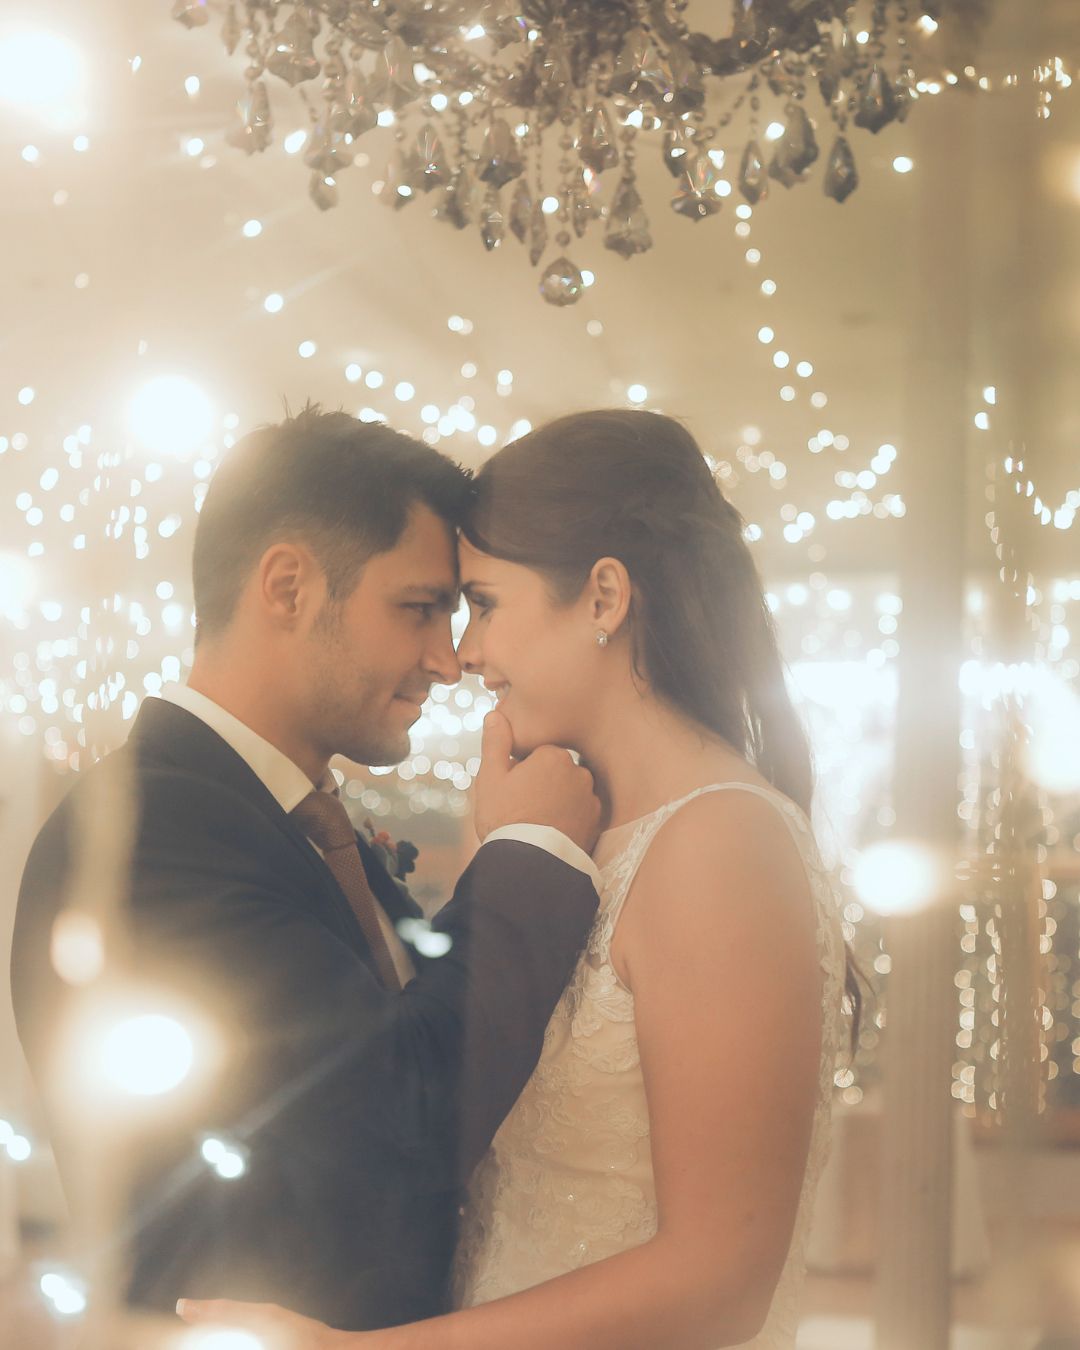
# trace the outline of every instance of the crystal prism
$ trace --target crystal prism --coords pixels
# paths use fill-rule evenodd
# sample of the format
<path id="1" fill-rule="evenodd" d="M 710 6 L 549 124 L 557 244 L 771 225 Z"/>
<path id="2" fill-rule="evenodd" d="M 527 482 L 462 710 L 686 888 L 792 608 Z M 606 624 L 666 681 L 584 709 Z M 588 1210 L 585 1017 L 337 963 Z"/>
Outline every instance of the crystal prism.
<path id="1" fill-rule="evenodd" d="M 741 161 L 738 179 L 738 186 L 743 196 L 751 205 L 755 205 L 767 195 L 768 186 L 765 165 L 760 145 L 756 139 L 751 139 L 746 146 Z"/>
<path id="2" fill-rule="evenodd" d="M 856 126 L 869 130 L 875 134 L 897 117 L 897 102 L 888 78 L 880 66 L 875 64 L 870 71 L 858 97 L 853 120 Z"/>
<path id="3" fill-rule="evenodd" d="M 485 133 L 480 154 L 480 179 L 496 188 L 500 188 L 523 172 L 524 166 L 521 146 L 507 122 L 500 118 L 493 118 Z"/>
<path id="4" fill-rule="evenodd" d="M 602 102 L 586 110 L 582 122 L 582 131 L 577 143 L 578 154 L 583 163 L 595 173 L 599 173 L 618 164 L 619 156 L 615 141 L 614 127 L 607 109 Z"/>
<path id="5" fill-rule="evenodd" d="M 634 180 L 625 177 L 620 183 L 612 199 L 604 241 L 604 246 L 627 259 L 652 247 L 649 222 Z"/>
<path id="6" fill-rule="evenodd" d="M 857 188 L 859 182 L 855 159 L 846 138 L 842 135 L 837 137 L 828 160 L 824 182 L 824 190 L 826 195 L 840 204 Z"/>
<path id="7" fill-rule="evenodd" d="M 269 145 L 273 126 L 268 94 L 265 83 L 260 79 L 249 85 L 245 96 L 238 102 L 237 109 L 240 124 L 226 134 L 227 143 L 249 154 L 264 151 Z"/>
<path id="8" fill-rule="evenodd" d="M 596 214 L 587 188 L 584 183 L 580 182 L 571 187 L 569 194 L 571 222 L 576 236 L 580 238 L 584 236 L 590 223 Z"/>
<path id="9" fill-rule="evenodd" d="M 230 4 L 222 25 L 221 34 L 222 41 L 228 55 L 233 55 L 243 34 L 243 28 L 238 18 L 235 4 Z"/>
<path id="10" fill-rule="evenodd" d="M 482 241 L 486 250 L 490 252 L 499 246 L 503 240 L 505 222 L 496 188 L 491 188 L 485 195 L 481 213 L 480 229 Z"/>
<path id="11" fill-rule="evenodd" d="M 850 76 L 855 68 L 857 46 L 849 30 L 845 27 L 841 32 L 839 40 L 834 39 L 827 47 L 827 52 L 819 74 L 819 87 L 824 101 L 828 104 L 833 102 L 839 91 L 842 80 Z"/>
<path id="12" fill-rule="evenodd" d="M 781 141 L 786 159 L 792 170 L 797 174 L 801 174 L 815 162 L 820 155 L 812 123 L 804 109 L 799 105 L 793 105 L 788 111 L 785 131 Z"/>
<path id="13" fill-rule="evenodd" d="M 511 231 L 523 245 L 528 235 L 533 205 L 532 195 L 526 179 L 523 175 L 518 181 L 512 195 L 508 221 Z"/>
<path id="14" fill-rule="evenodd" d="M 679 44 L 669 48 L 669 62 L 672 79 L 671 97 L 664 97 L 664 102 L 674 114 L 681 117 L 685 113 L 695 111 L 703 106 L 705 97 L 700 69 L 683 46 Z"/>
<path id="15" fill-rule="evenodd" d="M 896 121 L 905 122 L 912 105 L 920 99 L 917 87 L 917 77 L 911 67 L 906 67 L 901 70 L 893 84 L 896 106 Z"/>
<path id="16" fill-rule="evenodd" d="M 382 202 L 396 210 L 400 209 L 409 203 L 415 195 L 413 181 L 415 174 L 415 166 L 400 148 L 392 156 L 387 169 L 383 187 L 379 195 Z"/>
<path id="17" fill-rule="evenodd" d="M 312 176 L 309 191 L 309 195 L 319 209 L 325 211 L 337 205 L 338 201 L 338 189 L 335 179 L 315 171 Z"/>
<path id="18" fill-rule="evenodd" d="M 665 94 L 671 96 L 674 80 L 671 70 L 664 61 L 652 40 L 643 28 L 637 27 L 627 33 L 609 81 L 610 92 L 624 95 L 643 101 L 663 102 Z"/>
<path id="19" fill-rule="evenodd" d="M 445 153 L 441 140 L 432 126 L 426 125 L 419 131 L 413 157 L 417 165 L 416 182 L 418 187 L 426 193 L 437 187 L 445 186 L 450 179 L 446 168 Z"/>
<path id="20" fill-rule="evenodd" d="M 679 121 L 666 129 L 663 144 L 663 160 L 670 173 L 675 177 L 679 177 L 683 171 L 689 157 L 698 151 L 694 133 L 694 129 Z"/>
<path id="21" fill-rule="evenodd" d="M 271 39 L 271 49 L 266 64 L 268 70 L 292 86 L 315 78 L 320 72 L 320 64 L 314 54 L 312 33 L 308 23 L 299 12 L 294 12 Z"/>
<path id="22" fill-rule="evenodd" d="M 581 271 L 564 255 L 549 264 L 542 274 L 539 284 L 540 293 L 546 302 L 557 307 L 563 307 L 577 303 L 585 289 Z"/>
<path id="23" fill-rule="evenodd" d="M 535 202 L 530 222 L 529 235 L 529 261 L 534 267 L 538 264 L 547 246 L 548 240 L 548 232 L 547 219 L 540 202 Z"/>
<path id="24" fill-rule="evenodd" d="M 313 127 L 311 137 L 303 157 L 306 164 L 318 173 L 331 176 L 352 165 L 355 152 L 346 140 L 344 133 L 320 122 Z"/>
<path id="25" fill-rule="evenodd" d="M 394 36 L 386 45 L 377 63 L 370 87 L 373 100 L 379 106 L 398 112 L 420 96 L 421 90 L 413 75 L 413 57 L 401 37 Z"/>
<path id="26" fill-rule="evenodd" d="M 782 144 L 778 144 L 769 165 L 768 172 L 770 177 L 789 189 L 802 181 L 802 175 L 795 170 L 788 156 L 786 149 Z"/>
<path id="27" fill-rule="evenodd" d="M 711 161 L 706 153 L 698 152 L 688 159 L 680 178 L 680 188 L 671 202 L 672 210 L 692 220 L 700 220 L 719 212 L 722 204 L 715 192 L 716 175 Z"/>
<path id="28" fill-rule="evenodd" d="M 468 167 L 462 163 L 453 172 L 441 205 L 435 212 L 437 219 L 445 220 L 459 230 L 467 227 L 473 220 L 473 202 L 474 188 Z"/>
<path id="29" fill-rule="evenodd" d="M 190 29 L 205 25 L 211 16 L 207 0 L 176 0 L 172 9 L 171 17 Z"/>
<path id="30" fill-rule="evenodd" d="M 378 120 L 376 111 L 370 98 L 367 83 L 359 68 L 352 68 L 348 72 L 331 107 L 329 116 L 335 129 L 351 136 L 355 139 L 376 127 Z"/>

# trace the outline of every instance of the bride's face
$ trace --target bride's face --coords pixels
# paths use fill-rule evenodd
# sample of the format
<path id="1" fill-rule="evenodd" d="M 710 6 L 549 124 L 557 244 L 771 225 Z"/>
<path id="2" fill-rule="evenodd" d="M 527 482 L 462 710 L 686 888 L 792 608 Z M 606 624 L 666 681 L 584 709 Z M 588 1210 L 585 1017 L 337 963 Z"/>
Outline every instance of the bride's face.
<path id="1" fill-rule="evenodd" d="M 591 703 L 595 696 L 595 641 L 586 598 L 566 606 L 555 603 L 544 578 L 530 568 L 483 554 L 461 538 L 459 545 L 461 587 L 470 607 L 470 622 L 457 651 L 462 669 L 480 676 L 488 689 L 495 693 L 513 731 L 515 753 L 521 756 L 545 743 L 578 748 L 582 728 L 588 725 Z"/>

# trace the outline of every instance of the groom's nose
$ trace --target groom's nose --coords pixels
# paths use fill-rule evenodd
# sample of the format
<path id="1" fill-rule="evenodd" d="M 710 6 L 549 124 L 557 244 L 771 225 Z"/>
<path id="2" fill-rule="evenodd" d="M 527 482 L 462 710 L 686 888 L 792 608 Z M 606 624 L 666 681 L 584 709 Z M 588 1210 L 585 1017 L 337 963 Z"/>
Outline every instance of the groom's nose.
<path id="1" fill-rule="evenodd" d="M 434 636 L 424 658 L 424 669 L 437 683 L 450 685 L 458 682 L 461 678 L 462 668 L 454 648 L 449 619 L 443 628 Z"/>

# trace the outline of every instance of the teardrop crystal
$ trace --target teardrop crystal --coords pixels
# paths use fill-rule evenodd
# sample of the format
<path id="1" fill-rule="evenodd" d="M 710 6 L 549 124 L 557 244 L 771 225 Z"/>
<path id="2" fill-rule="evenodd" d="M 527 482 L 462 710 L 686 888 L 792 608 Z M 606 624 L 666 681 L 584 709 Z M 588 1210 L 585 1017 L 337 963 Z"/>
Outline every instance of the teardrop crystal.
<path id="1" fill-rule="evenodd" d="M 372 99 L 380 107 L 398 112 L 419 97 L 421 90 L 413 75 L 413 56 L 401 37 L 394 36 L 387 44 L 377 62 L 370 86 Z"/>
<path id="2" fill-rule="evenodd" d="M 542 274 L 539 285 L 540 293 L 546 302 L 557 307 L 564 307 L 576 303 L 580 298 L 585 288 L 580 270 L 564 254 L 547 266 Z"/>
<path id="3" fill-rule="evenodd" d="M 652 247 L 649 222 L 634 180 L 625 177 L 620 183 L 611 202 L 604 242 L 605 247 L 627 259 Z"/>
<path id="4" fill-rule="evenodd" d="M 601 103 L 587 110 L 582 120 L 582 131 L 577 143 L 578 153 L 583 163 L 595 173 L 599 173 L 618 164 L 619 156 L 615 141 L 614 127 L 606 106 Z"/>
<path id="5" fill-rule="evenodd" d="M 490 252 L 499 246 L 503 240 L 505 229 L 505 221 L 502 211 L 497 189 L 491 188 L 485 195 L 482 207 L 480 225 L 481 238 L 486 250 Z"/>
<path id="6" fill-rule="evenodd" d="M 534 267 L 538 264 L 547 246 L 548 240 L 548 229 L 546 216 L 540 202 L 536 202 L 533 208 L 529 231 L 529 261 Z"/>
<path id="7" fill-rule="evenodd" d="M 426 124 L 418 133 L 414 154 L 417 171 L 415 180 L 418 187 L 426 193 L 437 187 L 445 186 L 449 180 L 444 147 L 438 135 L 430 124 Z"/>
<path id="8" fill-rule="evenodd" d="M 897 117 L 897 102 L 890 83 L 882 68 L 875 64 L 867 76 L 858 99 L 853 119 L 855 125 L 868 130 L 875 134 Z"/>
<path id="9" fill-rule="evenodd" d="M 526 178 L 522 176 L 518 180 L 511 198 L 508 222 L 511 231 L 523 245 L 528 235 L 533 205 L 532 195 Z"/>
<path id="10" fill-rule="evenodd" d="M 474 188 L 469 169 L 462 163 L 453 172 L 442 202 L 435 213 L 437 219 L 444 220 L 459 230 L 467 227 L 473 220 L 473 204 Z"/>
<path id="11" fill-rule="evenodd" d="M 258 80 L 249 85 L 244 97 L 237 103 L 238 124 L 225 135 L 229 144 L 249 154 L 264 151 L 270 143 L 273 124 L 268 94 L 264 81 Z"/>
<path id="12" fill-rule="evenodd" d="M 338 202 L 338 189 L 335 179 L 316 171 L 312 176 L 309 191 L 309 195 L 319 209 L 323 211 L 333 208 Z"/>
<path id="13" fill-rule="evenodd" d="M 268 70 L 294 87 L 300 83 L 313 79 L 320 73 L 321 66 L 314 54 L 312 32 L 305 18 L 297 10 L 285 21 L 280 30 L 271 37 L 271 49 L 266 64 Z"/>
<path id="14" fill-rule="evenodd" d="M 493 118 L 485 133 L 480 156 L 480 179 L 496 188 L 500 188 L 523 172 L 524 164 L 521 146 L 505 119 Z"/>
<path id="15" fill-rule="evenodd" d="M 745 147 L 741 161 L 738 179 L 739 189 L 743 196 L 751 205 L 755 205 L 767 195 L 768 188 L 766 170 L 760 145 L 756 139 L 751 139 Z"/>
<path id="16" fill-rule="evenodd" d="M 859 182 L 857 169 L 854 157 L 846 138 L 842 135 L 837 137 L 828 160 L 824 182 L 824 190 L 826 195 L 839 203 L 843 203 L 856 188 Z"/>
<path id="17" fill-rule="evenodd" d="M 716 174 L 711 161 L 706 153 L 700 151 L 688 159 L 681 176 L 679 190 L 671 202 L 672 209 L 686 218 L 697 221 L 713 215 L 720 211 L 722 203 L 715 193 Z"/>

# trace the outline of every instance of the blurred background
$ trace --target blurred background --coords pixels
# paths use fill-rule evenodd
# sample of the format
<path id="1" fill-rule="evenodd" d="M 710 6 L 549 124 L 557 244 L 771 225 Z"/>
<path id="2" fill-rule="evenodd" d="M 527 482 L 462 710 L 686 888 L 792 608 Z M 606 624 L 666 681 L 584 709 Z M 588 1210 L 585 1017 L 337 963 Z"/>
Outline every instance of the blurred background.
<path id="1" fill-rule="evenodd" d="M 183 676 L 193 657 L 189 556 L 197 510 L 216 464 L 237 436 L 311 400 L 413 432 L 469 466 L 546 417 L 595 406 L 640 405 L 685 418 L 745 519 L 818 760 L 818 833 L 845 889 L 845 932 L 874 988 L 854 1059 L 837 1067 L 837 1146 L 819 1205 L 802 1348 L 1072 1345 L 1080 1334 L 1080 451 L 1080 99 L 1080 34 L 1071 0 L 911 6 L 924 78 L 908 119 L 851 136 L 860 186 L 842 205 L 821 192 L 821 170 L 751 206 L 737 183 L 750 106 L 730 109 L 706 219 L 673 210 L 659 132 L 639 123 L 637 175 L 654 247 L 624 259 L 594 230 L 568 246 L 583 283 L 577 303 L 553 307 L 537 291 L 555 245 L 535 268 L 511 230 L 489 250 L 476 220 L 461 229 L 395 189 L 393 117 L 364 134 L 353 166 L 326 210 L 311 199 L 312 99 L 276 80 L 266 149 L 250 156 L 234 145 L 245 60 L 219 39 L 229 6 L 183 5 L 33 1 L 0 12 L 0 949 L 6 950 L 23 861 L 38 826 L 95 753 L 121 741 L 142 697 Z M 66 1211 L 6 1000 L 0 1008 L 0 1343 L 46 1347 L 74 1334 L 86 1301 L 69 1262 Z M 357 815 L 420 847 L 414 894 L 436 908 L 474 848 L 468 806 L 486 700 L 478 683 L 436 691 L 414 731 L 411 757 L 394 771 L 339 764 L 345 796 Z M 784 136 L 784 106 L 762 91 L 762 143 Z M 875 6 L 851 11 L 855 42 L 874 41 Z M 911 1302 L 934 1309 L 921 1340 Z"/>

